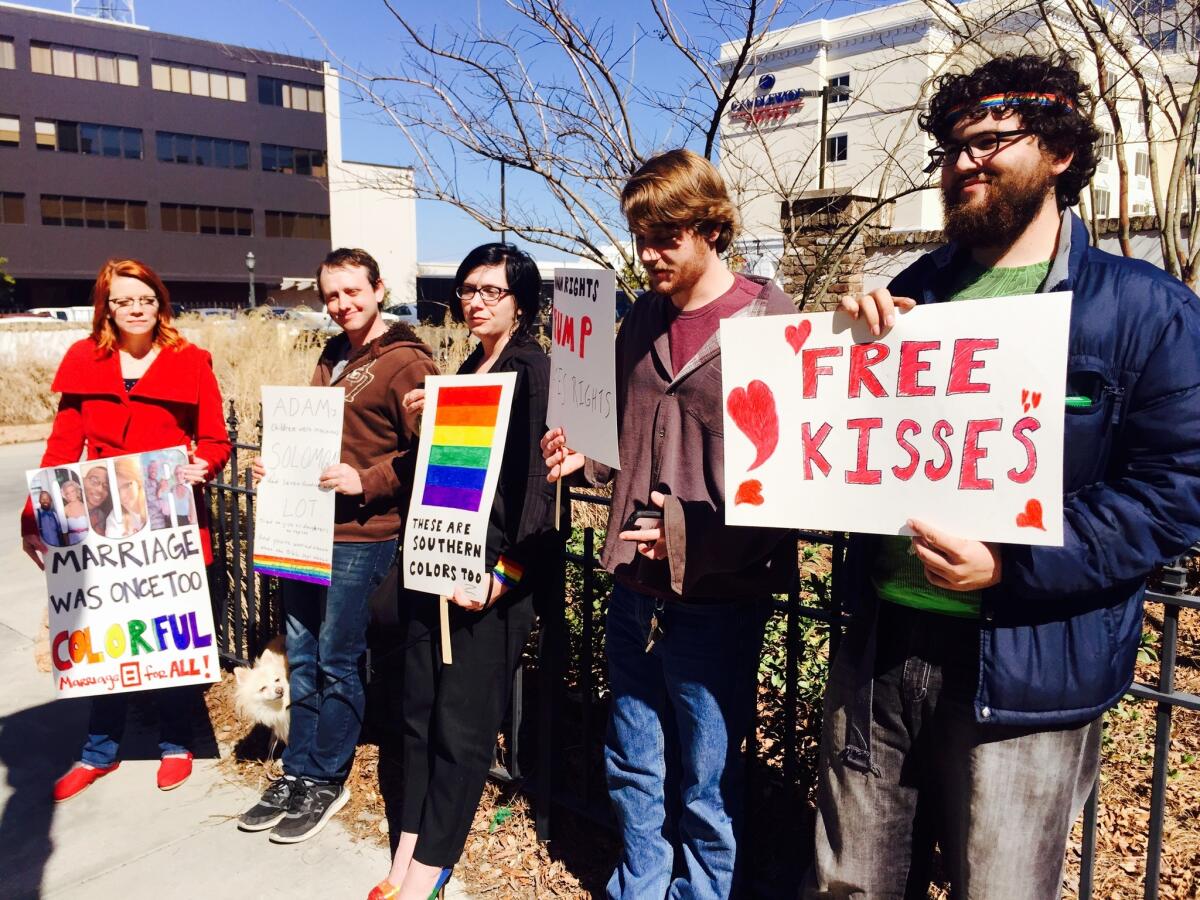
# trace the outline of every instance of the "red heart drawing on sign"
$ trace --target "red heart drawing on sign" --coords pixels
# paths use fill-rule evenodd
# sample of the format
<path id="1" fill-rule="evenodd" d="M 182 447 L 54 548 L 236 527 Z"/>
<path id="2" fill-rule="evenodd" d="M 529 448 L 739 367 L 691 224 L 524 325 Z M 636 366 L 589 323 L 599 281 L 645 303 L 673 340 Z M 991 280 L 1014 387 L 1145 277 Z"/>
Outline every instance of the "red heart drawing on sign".
<path id="1" fill-rule="evenodd" d="M 1039 406 L 1042 395 L 1040 392 L 1033 392 L 1031 395 L 1031 402 L 1033 407 L 1036 408 Z"/>
<path id="2" fill-rule="evenodd" d="M 1021 403 L 1025 412 L 1028 412 L 1029 408 L 1029 404 L 1028 400 L 1029 396 L 1029 392 L 1028 389 L 1022 389 L 1021 394 Z"/>
<path id="3" fill-rule="evenodd" d="M 1022 528 L 1036 528 L 1044 531 L 1046 530 L 1043 523 L 1043 510 L 1040 501 L 1032 499 L 1026 502 L 1024 511 L 1018 514 L 1016 518 L 1016 526 Z"/>
<path id="4" fill-rule="evenodd" d="M 756 457 L 749 470 L 755 469 L 769 458 L 777 446 L 779 435 L 779 422 L 773 395 L 769 387 L 761 380 L 753 380 L 746 388 L 736 387 L 727 396 L 727 409 L 736 426 L 746 435 L 756 449 Z"/>
<path id="5" fill-rule="evenodd" d="M 792 347 L 797 355 L 810 335 L 812 326 L 811 321 L 806 319 L 801 322 L 798 326 L 794 325 L 788 325 L 785 329 L 785 337 L 787 341 Z"/>
<path id="6" fill-rule="evenodd" d="M 735 497 L 735 506 L 743 503 L 758 506 L 763 504 L 764 499 L 761 493 L 762 486 L 761 482 L 755 479 L 751 479 L 741 483 L 738 488 Z"/>

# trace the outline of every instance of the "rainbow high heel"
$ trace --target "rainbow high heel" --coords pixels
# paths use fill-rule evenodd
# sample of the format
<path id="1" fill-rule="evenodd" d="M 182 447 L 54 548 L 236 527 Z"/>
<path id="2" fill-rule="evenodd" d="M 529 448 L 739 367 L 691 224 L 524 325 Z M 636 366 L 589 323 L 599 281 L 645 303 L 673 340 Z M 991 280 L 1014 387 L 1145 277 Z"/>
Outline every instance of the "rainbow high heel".
<path id="1" fill-rule="evenodd" d="M 393 885 L 385 879 L 378 884 L 373 888 L 368 896 L 367 900 L 391 900 L 398 895 L 399 887 Z"/>
<path id="2" fill-rule="evenodd" d="M 452 874 L 452 867 L 447 867 L 442 870 L 430 895 L 429 900 L 440 900 L 444 895 L 445 887 L 449 880 Z"/>

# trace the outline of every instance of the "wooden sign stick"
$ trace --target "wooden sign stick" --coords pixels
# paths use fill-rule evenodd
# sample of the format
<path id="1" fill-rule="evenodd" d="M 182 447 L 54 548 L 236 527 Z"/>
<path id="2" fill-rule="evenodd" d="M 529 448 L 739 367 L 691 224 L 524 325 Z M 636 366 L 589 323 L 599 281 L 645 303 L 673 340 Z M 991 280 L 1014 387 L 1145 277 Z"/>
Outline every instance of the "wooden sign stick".
<path id="1" fill-rule="evenodd" d="M 555 525 L 555 530 L 559 530 L 561 526 L 560 522 L 561 514 L 562 479 L 560 477 L 555 483 L 556 488 L 555 499 L 555 515 L 554 519 Z"/>
<path id="2" fill-rule="evenodd" d="M 440 609 L 439 613 L 442 654 L 442 662 L 447 665 L 452 664 L 452 652 L 450 638 L 449 615 L 449 599 L 442 595 L 439 599 L 439 605 Z"/>

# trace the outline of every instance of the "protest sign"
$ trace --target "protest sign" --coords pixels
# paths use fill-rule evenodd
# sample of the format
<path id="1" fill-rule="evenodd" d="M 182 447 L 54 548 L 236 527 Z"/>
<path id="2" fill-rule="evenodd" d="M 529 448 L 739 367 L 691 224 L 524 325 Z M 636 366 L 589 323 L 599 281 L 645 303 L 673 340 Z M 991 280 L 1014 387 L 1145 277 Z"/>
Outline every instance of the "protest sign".
<path id="1" fill-rule="evenodd" d="M 325 585 L 330 585 L 334 523 L 335 493 L 318 487 L 320 474 L 325 468 L 340 461 L 345 390 L 339 387 L 300 387 L 266 386 L 262 387 L 262 414 L 263 422 L 261 454 L 267 475 L 257 487 L 253 557 L 253 567 L 257 573 Z"/>
<path id="2" fill-rule="evenodd" d="M 181 447 L 32 470 L 26 476 L 41 534 L 48 545 L 45 564 L 53 674 L 59 698 L 217 682 L 220 675 L 194 490 L 176 470 L 189 461 L 186 450 Z M 62 527 L 55 534 L 52 518 Z"/>
<path id="3" fill-rule="evenodd" d="M 551 428 L 562 427 L 572 449 L 613 468 L 619 468 L 615 382 L 615 272 L 605 269 L 555 269 L 554 274 L 553 325 L 551 359 L 551 382 L 546 424 Z"/>
<path id="4" fill-rule="evenodd" d="M 878 339 L 844 313 L 728 319 L 721 324 L 725 426 L 726 523 L 910 535 L 904 522 L 914 518 L 960 537 L 986 541 L 1057 546 L 1062 545 L 1062 454 L 1070 293 L 1057 293 L 926 305 L 898 315 L 895 326 Z"/>
<path id="5" fill-rule="evenodd" d="M 487 569 L 485 563 L 487 526 L 503 457 L 516 373 L 433 377 L 426 378 L 424 411 L 412 492 L 404 538 L 404 584 L 407 589 L 449 596 L 459 584 L 471 599 L 485 599 Z"/>

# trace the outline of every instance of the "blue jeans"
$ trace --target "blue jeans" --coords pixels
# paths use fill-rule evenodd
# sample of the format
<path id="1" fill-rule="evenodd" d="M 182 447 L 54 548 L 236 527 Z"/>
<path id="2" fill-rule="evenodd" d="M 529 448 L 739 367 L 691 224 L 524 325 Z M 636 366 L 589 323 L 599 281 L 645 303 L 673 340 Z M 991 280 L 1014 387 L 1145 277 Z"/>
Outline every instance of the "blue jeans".
<path id="1" fill-rule="evenodd" d="M 96 767 L 109 767 L 119 758 L 119 747 L 125 728 L 129 695 L 125 693 L 98 695 L 92 699 L 87 738 L 81 754 L 81 761 Z M 152 691 L 160 723 L 160 751 L 162 756 L 186 752 L 192 736 L 190 716 L 193 711 L 187 694 L 203 688 L 196 684 Z"/>
<path id="2" fill-rule="evenodd" d="M 290 712 L 289 741 L 282 758 L 284 773 L 322 783 L 343 783 L 349 772 L 362 722 L 365 700 L 360 666 L 366 647 L 370 595 L 384 578 L 396 553 L 397 539 L 376 542 L 334 542 L 332 556 L 332 580 L 329 588 L 293 580 L 282 581 L 282 597 L 286 623 L 286 646 L 289 665 Z"/>
<path id="3" fill-rule="evenodd" d="M 607 886 L 608 897 L 647 900 L 658 898 L 728 898 L 734 894 L 737 845 L 744 803 L 745 774 L 741 746 L 753 720 L 756 676 L 765 623 L 770 613 L 769 598 L 700 604 L 668 603 L 657 615 L 665 633 L 649 653 L 644 650 L 657 600 L 617 584 L 607 611 L 607 653 L 612 702 L 605 754 L 608 786 L 623 838 L 622 857 Z M 676 854 L 680 857 L 680 875 L 674 875 Z"/>

